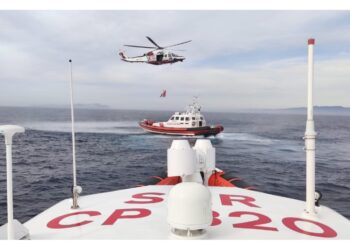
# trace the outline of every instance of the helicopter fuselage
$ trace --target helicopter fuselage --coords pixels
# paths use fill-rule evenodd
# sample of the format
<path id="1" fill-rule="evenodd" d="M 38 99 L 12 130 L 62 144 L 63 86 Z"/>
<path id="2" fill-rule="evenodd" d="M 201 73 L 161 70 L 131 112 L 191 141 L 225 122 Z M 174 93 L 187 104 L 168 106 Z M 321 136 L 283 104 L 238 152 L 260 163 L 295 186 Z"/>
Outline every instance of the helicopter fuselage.
<path id="1" fill-rule="evenodd" d="M 170 64 L 178 62 L 182 62 L 185 58 L 185 57 L 177 55 L 169 51 L 165 50 L 154 50 L 144 54 L 141 56 L 132 57 L 128 57 L 122 52 L 119 53 L 121 57 L 121 60 L 128 62 L 135 63 L 146 63 L 155 65 Z"/>

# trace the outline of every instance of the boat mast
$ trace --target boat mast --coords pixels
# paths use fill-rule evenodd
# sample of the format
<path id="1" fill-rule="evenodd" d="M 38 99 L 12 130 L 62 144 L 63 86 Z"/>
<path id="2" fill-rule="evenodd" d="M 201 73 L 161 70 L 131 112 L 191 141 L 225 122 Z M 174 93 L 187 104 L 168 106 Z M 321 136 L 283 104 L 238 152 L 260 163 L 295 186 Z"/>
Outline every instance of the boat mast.
<path id="1" fill-rule="evenodd" d="M 306 213 L 310 215 L 316 215 L 315 206 L 315 145 L 316 135 L 313 116 L 313 50 L 315 42 L 315 39 L 312 38 L 308 40 L 308 85 L 307 92 L 308 90 L 307 111 L 307 118 L 305 136 L 306 163 Z"/>

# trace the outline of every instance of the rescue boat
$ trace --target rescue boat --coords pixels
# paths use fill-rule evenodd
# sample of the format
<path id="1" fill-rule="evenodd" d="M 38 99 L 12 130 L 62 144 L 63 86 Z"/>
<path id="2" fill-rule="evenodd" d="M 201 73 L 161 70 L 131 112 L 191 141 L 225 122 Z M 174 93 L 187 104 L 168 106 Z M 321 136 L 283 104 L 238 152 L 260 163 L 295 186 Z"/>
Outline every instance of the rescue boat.
<path id="1" fill-rule="evenodd" d="M 216 135 L 223 131 L 224 129 L 222 125 L 218 125 L 212 126 L 207 125 L 206 121 L 203 115 L 200 111 L 201 107 L 197 102 L 195 98 L 193 103 L 189 105 L 185 112 L 176 112 L 170 117 L 168 121 L 164 122 L 157 122 L 152 120 L 144 119 L 138 125 L 146 131 L 152 133 L 172 135 L 193 136 L 201 135 L 206 136 Z"/>

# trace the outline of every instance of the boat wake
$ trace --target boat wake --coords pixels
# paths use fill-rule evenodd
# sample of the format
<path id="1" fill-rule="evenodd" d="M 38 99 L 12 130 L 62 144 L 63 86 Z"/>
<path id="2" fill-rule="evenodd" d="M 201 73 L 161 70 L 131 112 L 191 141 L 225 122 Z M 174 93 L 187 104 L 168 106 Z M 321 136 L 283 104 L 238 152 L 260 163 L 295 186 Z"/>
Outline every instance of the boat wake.
<path id="1" fill-rule="evenodd" d="M 138 121 L 114 121 L 92 122 L 75 122 L 75 129 L 76 133 L 104 133 L 130 135 L 134 135 L 146 137 L 151 137 L 155 139 L 164 139 L 168 138 L 177 139 L 196 139 L 205 138 L 201 135 L 193 136 L 179 136 L 147 133 L 138 126 Z M 272 144 L 275 140 L 248 133 L 236 133 L 224 132 L 215 136 L 210 136 L 206 138 L 215 139 L 227 141 L 243 141 L 267 145 Z M 60 132 L 71 133 L 71 122 L 30 122 L 32 123 L 23 124 L 24 127 L 31 130 L 43 131 L 52 132 Z"/>
<path id="2" fill-rule="evenodd" d="M 75 131 L 78 133 L 102 133 L 123 134 L 144 134 L 143 130 L 139 128 L 137 121 L 115 121 L 111 122 L 75 122 Z M 67 133 L 71 132 L 71 122 L 37 122 L 35 123 L 22 124 L 28 129 L 42 131 L 55 132 L 67 132 Z"/>
<path id="3" fill-rule="evenodd" d="M 234 133 L 224 132 L 220 134 L 215 137 L 222 140 L 224 140 L 243 141 L 256 143 L 260 144 L 269 145 L 279 140 L 275 140 L 260 136 L 252 134 L 246 133 Z"/>

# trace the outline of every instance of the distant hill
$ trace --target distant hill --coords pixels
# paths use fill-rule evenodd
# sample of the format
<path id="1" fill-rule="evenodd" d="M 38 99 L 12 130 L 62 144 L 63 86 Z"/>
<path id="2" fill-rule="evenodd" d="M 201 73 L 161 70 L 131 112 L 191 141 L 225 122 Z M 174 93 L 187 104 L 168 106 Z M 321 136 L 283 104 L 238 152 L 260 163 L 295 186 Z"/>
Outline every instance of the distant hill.
<path id="1" fill-rule="evenodd" d="M 110 107 L 106 105 L 104 105 L 97 103 L 93 103 L 95 104 L 75 104 L 74 107 L 78 109 L 110 109 Z"/>
<path id="2" fill-rule="evenodd" d="M 74 104 L 74 108 L 77 109 L 93 109 L 91 110 L 99 109 L 97 110 L 104 109 L 110 109 L 110 107 L 109 106 L 97 103 L 87 104 L 82 104 L 76 103 L 78 104 Z M 48 105 L 45 107 L 41 106 L 37 106 L 37 108 L 51 108 L 66 109 L 70 109 L 70 105 L 68 104 L 66 105 Z"/>
<path id="3" fill-rule="evenodd" d="M 305 107 L 293 107 L 295 108 L 274 109 L 239 109 L 233 110 L 233 112 L 246 113 L 258 113 L 277 114 L 297 114 L 306 115 L 307 113 L 307 108 Z M 314 112 L 315 114 L 334 115 L 350 115 L 350 107 L 336 106 L 314 106 Z"/>
<path id="4" fill-rule="evenodd" d="M 350 109 L 349 107 L 337 106 L 314 106 L 314 111 L 315 113 L 324 114 L 339 114 L 350 115 Z M 305 107 L 298 107 L 294 108 L 280 109 L 280 111 L 285 112 L 291 113 L 302 114 L 302 113 L 306 114 L 307 110 L 307 108 Z"/>

